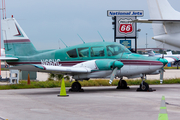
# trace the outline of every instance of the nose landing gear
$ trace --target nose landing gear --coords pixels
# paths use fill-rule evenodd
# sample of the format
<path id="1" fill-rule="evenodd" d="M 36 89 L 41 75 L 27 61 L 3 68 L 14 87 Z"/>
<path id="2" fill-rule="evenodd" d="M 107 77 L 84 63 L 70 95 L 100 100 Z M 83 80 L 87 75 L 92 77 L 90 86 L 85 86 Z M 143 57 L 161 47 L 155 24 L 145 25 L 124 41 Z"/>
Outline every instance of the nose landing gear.
<path id="1" fill-rule="evenodd" d="M 141 78 L 142 80 L 142 81 L 139 88 L 137 88 L 137 91 L 144 91 L 148 92 L 157 91 L 155 89 L 149 88 L 149 84 L 145 82 L 146 80 L 146 74 L 143 74 Z"/>

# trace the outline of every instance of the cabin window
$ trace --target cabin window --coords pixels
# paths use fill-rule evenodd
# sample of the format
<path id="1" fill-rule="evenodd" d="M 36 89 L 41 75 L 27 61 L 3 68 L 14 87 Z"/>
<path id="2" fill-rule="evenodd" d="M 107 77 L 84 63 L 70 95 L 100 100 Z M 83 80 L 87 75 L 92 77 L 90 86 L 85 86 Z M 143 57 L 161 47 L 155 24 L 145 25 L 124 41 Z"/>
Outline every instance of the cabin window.
<path id="1" fill-rule="evenodd" d="M 107 55 L 110 56 L 114 56 L 124 52 L 129 53 L 131 52 L 125 47 L 121 45 L 109 45 L 105 48 L 107 48 Z"/>
<path id="2" fill-rule="evenodd" d="M 87 47 L 83 48 L 78 48 L 78 51 L 79 57 L 89 57 L 89 48 Z"/>
<path id="3" fill-rule="evenodd" d="M 107 52 L 108 56 L 112 56 L 117 55 L 122 52 L 121 47 L 117 45 L 110 45 L 108 46 L 107 47 Z"/>
<path id="4" fill-rule="evenodd" d="M 100 47 L 92 47 L 91 50 L 91 57 L 100 57 L 105 56 L 104 51 L 104 47 L 102 46 L 98 46 Z"/>
<path id="5" fill-rule="evenodd" d="M 78 57 L 77 54 L 76 49 L 72 49 L 72 50 L 67 51 L 68 56 L 72 58 L 74 58 Z"/>

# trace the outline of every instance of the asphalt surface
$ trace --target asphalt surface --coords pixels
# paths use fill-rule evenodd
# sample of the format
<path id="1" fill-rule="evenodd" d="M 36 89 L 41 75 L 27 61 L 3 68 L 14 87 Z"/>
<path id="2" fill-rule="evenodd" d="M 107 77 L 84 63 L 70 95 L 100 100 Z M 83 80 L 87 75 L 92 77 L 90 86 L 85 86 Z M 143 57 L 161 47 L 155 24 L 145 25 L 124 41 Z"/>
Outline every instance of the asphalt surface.
<path id="1" fill-rule="evenodd" d="M 174 84 L 172 85 L 151 85 L 150 87 L 156 89 L 156 91 L 150 92 L 136 92 L 136 88 L 139 86 L 131 86 L 130 85 L 131 89 L 121 90 L 117 90 L 115 86 L 111 87 L 84 87 L 85 92 L 69 92 L 67 87 L 67 93 L 70 97 L 57 97 L 60 91 L 60 88 L 32 89 L 6 90 L 0 90 L 0 117 L 5 119 L 12 120 L 118 120 L 157 120 L 160 108 L 161 98 L 164 94 L 165 100 L 168 104 L 167 109 L 169 120 L 178 120 L 180 117 L 180 93 L 179 95 L 180 88 L 180 84 Z"/>

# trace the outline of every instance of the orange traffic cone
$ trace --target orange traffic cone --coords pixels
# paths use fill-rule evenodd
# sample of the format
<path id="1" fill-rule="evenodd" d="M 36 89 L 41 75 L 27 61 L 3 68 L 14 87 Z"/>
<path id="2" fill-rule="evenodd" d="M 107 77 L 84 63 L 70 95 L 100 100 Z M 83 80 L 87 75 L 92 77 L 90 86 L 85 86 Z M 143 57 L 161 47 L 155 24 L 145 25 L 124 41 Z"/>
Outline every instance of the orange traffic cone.
<path id="1" fill-rule="evenodd" d="M 27 84 L 30 85 L 30 75 L 28 74 Z"/>

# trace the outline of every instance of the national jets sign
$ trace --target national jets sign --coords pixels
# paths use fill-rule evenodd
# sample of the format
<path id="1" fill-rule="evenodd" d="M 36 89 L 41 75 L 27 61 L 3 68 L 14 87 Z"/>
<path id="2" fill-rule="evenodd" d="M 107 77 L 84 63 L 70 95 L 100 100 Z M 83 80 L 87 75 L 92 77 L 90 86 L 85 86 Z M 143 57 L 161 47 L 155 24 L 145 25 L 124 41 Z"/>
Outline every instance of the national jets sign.
<path id="1" fill-rule="evenodd" d="M 133 16 L 140 17 L 144 16 L 144 11 L 142 10 L 122 10 L 124 11 L 120 10 L 119 11 L 117 10 L 108 10 L 107 12 L 107 16 L 111 17 L 116 16 L 125 16 L 132 17 Z"/>
<path id="2" fill-rule="evenodd" d="M 131 22 L 131 21 L 137 19 L 135 18 L 144 16 L 144 11 L 142 10 L 107 10 L 107 16 L 109 17 L 113 17 L 114 22 L 112 23 L 116 26 L 114 26 L 115 32 L 115 38 L 117 39 L 125 37 L 128 38 L 136 38 L 136 23 Z"/>
<path id="3" fill-rule="evenodd" d="M 131 22 L 132 21 L 136 19 L 138 18 L 136 17 L 143 17 L 144 15 L 144 11 L 142 10 L 107 10 L 107 15 L 108 17 L 112 17 L 113 22 L 112 23 L 114 31 L 114 42 L 116 42 L 116 39 L 135 39 L 135 52 L 137 52 L 137 23 Z"/>

